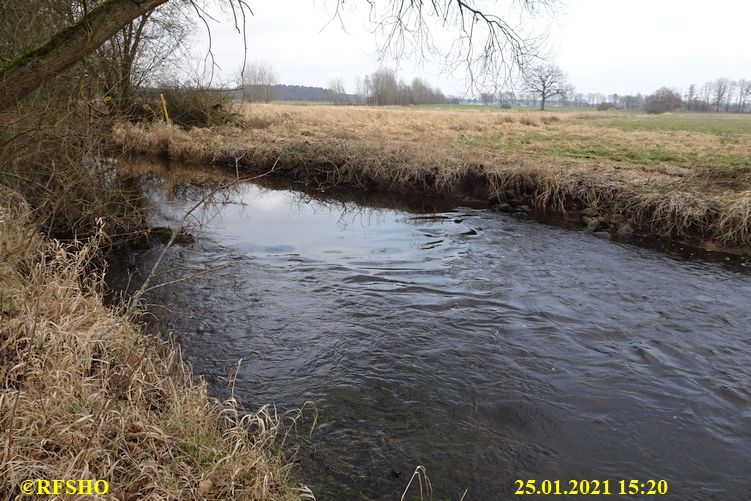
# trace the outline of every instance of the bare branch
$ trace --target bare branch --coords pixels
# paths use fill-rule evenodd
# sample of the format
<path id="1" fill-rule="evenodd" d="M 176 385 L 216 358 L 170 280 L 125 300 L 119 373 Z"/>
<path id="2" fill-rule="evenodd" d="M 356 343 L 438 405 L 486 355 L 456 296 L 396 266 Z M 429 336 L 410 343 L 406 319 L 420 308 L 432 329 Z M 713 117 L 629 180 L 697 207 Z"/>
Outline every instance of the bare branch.
<path id="1" fill-rule="evenodd" d="M 408 53 L 422 61 L 428 53 L 442 58 L 446 73 L 464 66 L 471 87 L 478 88 L 489 79 L 497 86 L 499 79 L 506 81 L 515 73 L 529 65 L 532 59 L 540 56 L 546 37 L 542 35 L 532 35 L 508 22 L 507 18 L 492 13 L 477 0 L 394 0 L 379 3 L 375 0 L 365 0 L 370 8 L 370 20 L 375 25 L 374 32 L 381 37 L 379 52 L 379 57 L 382 61 L 388 56 L 398 59 Z M 559 0 L 513 0 L 510 5 L 521 14 L 532 15 L 556 5 Z M 447 50 L 435 42 L 430 24 L 437 24 L 442 28 L 458 28 L 458 34 Z M 336 16 L 344 5 L 344 0 L 338 0 Z M 385 13 L 379 13 L 376 8 L 385 3 Z"/>

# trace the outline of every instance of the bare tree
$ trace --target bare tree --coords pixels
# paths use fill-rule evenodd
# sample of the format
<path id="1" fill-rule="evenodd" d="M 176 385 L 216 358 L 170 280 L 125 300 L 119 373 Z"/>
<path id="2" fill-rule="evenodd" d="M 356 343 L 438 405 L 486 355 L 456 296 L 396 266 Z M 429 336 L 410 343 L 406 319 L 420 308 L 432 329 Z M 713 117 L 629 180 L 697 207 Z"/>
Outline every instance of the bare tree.
<path id="1" fill-rule="evenodd" d="M 737 112 L 744 112 L 746 107 L 746 103 L 748 98 L 751 94 L 751 80 L 741 79 L 738 83 L 738 91 Z"/>
<path id="2" fill-rule="evenodd" d="M 444 25 L 458 26 L 459 35 L 454 46 L 473 75 L 480 71 L 488 72 L 501 67 L 523 66 L 527 59 L 539 49 L 540 40 L 524 36 L 510 23 L 479 6 L 479 0 L 431 0 L 429 7 L 422 1 L 382 0 L 367 0 L 373 10 L 377 4 L 384 3 L 391 12 L 375 20 L 377 26 L 386 36 L 382 48 L 398 51 L 405 48 L 404 42 L 410 39 L 421 48 L 429 45 L 431 39 L 426 22 L 429 17 Z M 6 109 L 52 78 L 86 57 L 131 22 L 170 0 L 107 0 L 90 10 L 85 8 L 76 22 L 60 30 L 42 44 L 15 57 L 0 68 L 0 110 Z M 250 10 L 244 0 L 221 0 L 231 8 L 237 26 Z M 518 4 L 526 12 L 554 4 L 558 0 L 521 0 Z M 342 5 L 344 0 L 337 0 L 337 16 Z M 199 13 L 204 11 L 192 0 L 191 2 Z"/>
<path id="3" fill-rule="evenodd" d="M 155 83 L 165 73 L 167 64 L 174 67 L 179 53 L 178 49 L 183 45 L 192 28 L 194 20 L 189 17 L 184 4 L 180 2 L 169 2 L 147 13 L 128 24 L 100 47 L 87 60 L 87 66 L 100 81 L 104 94 L 112 98 L 120 112 L 127 113 L 133 104 L 135 92 L 147 82 Z"/>
<path id="4" fill-rule="evenodd" d="M 446 102 L 446 97 L 439 88 L 433 88 L 426 82 L 419 78 L 414 78 L 410 85 L 399 78 L 394 70 L 386 68 L 382 68 L 370 75 L 366 75 L 362 80 L 357 80 L 359 87 L 357 94 L 360 102 L 373 105 L 410 105 L 441 104 Z"/>
<path id="5" fill-rule="evenodd" d="M 714 85 L 713 82 L 707 82 L 703 84 L 700 90 L 701 99 L 702 103 L 702 107 L 703 111 L 709 111 L 711 104 L 711 99 L 713 92 Z"/>
<path id="6" fill-rule="evenodd" d="M 695 84 L 691 84 L 686 95 L 685 102 L 687 110 L 691 111 L 696 109 L 697 92 Z"/>
<path id="7" fill-rule="evenodd" d="M 628 110 L 634 110 L 639 109 L 644 107 L 644 97 L 640 94 L 635 95 L 628 95 L 623 97 L 623 101 L 624 107 Z"/>
<path id="8" fill-rule="evenodd" d="M 274 88 L 278 83 L 278 79 L 276 72 L 271 64 L 263 62 L 254 62 L 240 71 L 240 84 L 243 90 L 245 100 L 252 102 L 271 102 L 275 97 L 274 92 Z"/>
<path id="9" fill-rule="evenodd" d="M 498 92 L 498 102 L 500 107 L 505 108 L 511 108 L 514 103 L 518 100 L 513 90 L 507 90 Z"/>
<path id="10" fill-rule="evenodd" d="M 373 104 L 378 105 L 393 105 L 397 104 L 399 92 L 398 84 L 394 70 L 386 68 L 382 68 L 371 75 L 370 82 L 371 88 L 369 93 L 372 99 Z"/>
<path id="11" fill-rule="evenodd" d="M 565 74 L 557 65 L 551 64 L 539 64 L 527 69 L 524 74 L 524 84 L 527 91 L 539 97 L 541 102 L 540 110 L 544 110 L 546 101 L 550 98 L 556 96 L 565 96 L 571 87 L 567 83 Z"/>
<path id="12" fill-rule="evenodd" d="M 491 105 L 494 103 L 496 97 L 494 93 L 490 92 L 482 92 L 480 95 L 480 100 L 482 104 L 486 106 Z"/>
<path id="13" fill-rule="evenodd" d="M 411 88 L 411 100 L 413 104 L 421 105 L 422 104 L 427 104 L 431 102 L 431 97 L 432 91 L 429 85 L 420 79 L 416 78 L 412 81 Z"/>
<path id="14" fill-rule="evenodd" d="M 342 78 L 336 78 L 329 81 L 328 87 L 328 91 L 331 101 L 337 104 L 349 103 L 349 101 L 344 85 Z"/>
<path id="15" fill-rule="evenodd" d="M 729 79 L 725 78 L 718 78 L 712 85 L 713 96 L 712 101 L 715 111 L 720 111 L 723 104 L 726 102 L 730 83 Z"/>
<path id="16" fill-rule="evenodd" d="M 359 76 L 355 78 L 354 91 L 354 100 L 355 104 L 362 104 L 363 85 L 361 80 Z"/>
<path id="17" fill-rule="evenodd" d="M 428 104 L 437 104 L 444 103 L 446 99 L 440 89 L 431 87 L 427 82 L 419 78 L 414 78 L 410 86 L 410 100 L 411 104 L 421 105 Z"/>
<path id="18" fill-rule="evenodd" d="M 725 112 L 729 112 L 732 105 L 733 100 L 735 96 L 735 93 L 738 87 L 738 82 L 734 80 L 730 80 L 728 84 L 727 95 L 725 101 Z"/>
<path id="19" fill-rule="evenodd" d="M 372 92 L 372 87 L 369 75 L 365 75 L 362 82 L 361 89 L 360 100 L 365 104 L 373 104 L 372 101 L 373 99 L 371 94 Z"/>

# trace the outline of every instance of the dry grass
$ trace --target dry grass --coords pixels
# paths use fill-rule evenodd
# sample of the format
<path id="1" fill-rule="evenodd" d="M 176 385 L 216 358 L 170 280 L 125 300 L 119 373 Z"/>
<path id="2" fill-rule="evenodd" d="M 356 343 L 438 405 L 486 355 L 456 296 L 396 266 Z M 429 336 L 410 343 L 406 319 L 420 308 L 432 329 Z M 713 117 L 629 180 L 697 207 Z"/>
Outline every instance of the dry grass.
<path id="1" fill-rule="evenodd" d="M 173 345 L 145 336 L 140 326 L 102 304 L 102 276 L 86 271 L 98 252 L 96 238 L 82 244 L 66 246 L 43 237 L 29 227 L 30 209 L 21 196 L 0 187 L 0 391 L 0 469 L 3 481 L 0 492 L 4 500 L 19 495 L 18 484 L 25 479 L 102 479 L 109 482 L 111 499 L 298 499 L 305 489 L 291 488 L 288 465 L 278 453 L 280 421 L 272 409 L 265 408 L 254 414 L 240 413 L 233 400 L 221 403 L 207 396 L 205 384 L 194 379 Z"/>
<path id="2" fill-rule="evenodd" d="M 751 136 L 745 128 L 728 127 L 715 133 L 696 127 L 659 128 L 643 117 L 613 113 L 559 114 L 469 110 L 279 105 L 247 105 L 242 112 L 248 123 L 265 123 L 264 127 L 193 129 L 186 131 L 159 125 L 148 127 L 123 125 L 116 128 L 115 139 L 125 150 L 150 154 L 163 154 L 187 162 L 209 162 L 256 171 L 272 168 L 282 175 L 324 185 L 345 184 L 357 187 L 412 193 L 416 191 L 457 197 L 470 196 L 503 200 L 516 197 L 548 213 L 565 214 L 590 206 L 607 216 L 618 216 L 645 232 L 728 248 L 750 246 L 751 162 Z"/>

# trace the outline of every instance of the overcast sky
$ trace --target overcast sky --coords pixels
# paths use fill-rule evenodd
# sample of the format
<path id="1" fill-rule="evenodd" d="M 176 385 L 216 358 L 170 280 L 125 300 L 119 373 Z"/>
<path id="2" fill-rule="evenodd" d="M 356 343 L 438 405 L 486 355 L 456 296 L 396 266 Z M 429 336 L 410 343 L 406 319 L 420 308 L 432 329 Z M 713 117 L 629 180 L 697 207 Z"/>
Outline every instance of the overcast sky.
<path id="1" fill-rule="evenodd" d="M 598 92 L 609 94 L 649 93 L 662 85 L 685 90 L 691 83 L 701 84 L 719 77 L 751 79 L 751 51 L 748 37 L 751 12 L 751 0 L 561 0 L 561 6 L 552 13 L 541 13 L 535 18 L 523 18 L 520 29 L 547 34 L 548 57 L 563 69 L 578 92 Z M 247 22 L 248 61 L 259 60 L 272 63 L 282 83 L 326 87 L 331 78 L 342 77 L 348 92 L 353 92 L 355 78 L 374 71 L 379 66 L 377 36 L 368 20 L 368 11 L 357 7 L 365 0 L 349 0 L 343 16 L 345 30 L 338 21 L 331 22 L 335 0 L 279 0 L 263 2 L 250 0 L 254 14 Z M 228 80 L 236 74 L 243 62 L 243 38 L 235 30 L 229 16 L 211 12 L 221 23 L 211 23 L 213 50 L 221 79 Z M 467 89 L 465 72 L 460 69 L 447 73 L 432 59 L 420 63 L 412 58 L 386 59 L 384 65 L 396 67 L 406 81 L 420 75 L 449 94 L 464 95 Z M 487 2 L 490 10 L 517 24 L 520 17 L 504 7 L 508 2 Z M 432 33 L 439 44 L 453 40 L 457 32 L 436 27 Z M 207 41 L 204 29 L 196 33 L 196 38 Z M 376 5 L 387 5 L 389 0 L 376 0 Z"/>

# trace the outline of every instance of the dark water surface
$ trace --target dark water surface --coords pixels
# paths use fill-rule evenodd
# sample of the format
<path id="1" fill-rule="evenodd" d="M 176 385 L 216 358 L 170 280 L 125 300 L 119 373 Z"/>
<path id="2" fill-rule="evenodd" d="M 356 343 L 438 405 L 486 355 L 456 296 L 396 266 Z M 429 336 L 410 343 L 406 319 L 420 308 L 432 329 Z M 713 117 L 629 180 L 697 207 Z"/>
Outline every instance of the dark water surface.
<path id="1" fill-rule="evenodd" d="M 266 189 L 242 184 L 234 204 L 203 214 L 204 231 L 194 248 L 178 248 L 170 255 L 170 265 L 195 269 L 221 267 L 218 271 L 164 288 L 154 300 L 167 306 L 154 311 L 180 337 L 196 372 L 205 375 L 217 396 L 227 396 L 225 378 L 242 358 L 234 391 L 248 410 L 270 402 L 289 409 L 313 400 L 320 412 L 317 430 L 300 451 L 300 474 L 321 499 L 398 499 L 416 465 L 426 465 L 437 499 L 475 499 L 537 499 L 513 496 L 514 479 L 611 479 L 611 491 L 620 479 L 666 479 L 671 493 L 661 499 L 751 500 L 751 275 L 706 262 L 685 261 L 646 249 L 601 240 L 583 232 L 564 230 L 484 210 L 458 208 L 436 213 L 416 213 L 318 201 L 290 191 Z M 162 217 L 174 221 L 191 202 L 162 204 Z M 147 265 L 157 249 L 132 257 L 131 268 Z"/>

